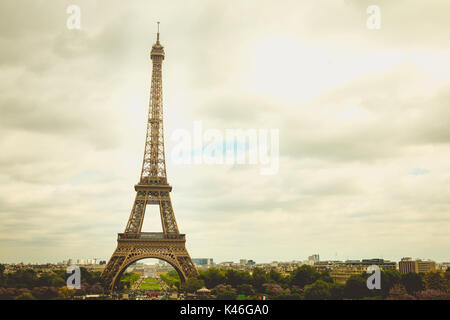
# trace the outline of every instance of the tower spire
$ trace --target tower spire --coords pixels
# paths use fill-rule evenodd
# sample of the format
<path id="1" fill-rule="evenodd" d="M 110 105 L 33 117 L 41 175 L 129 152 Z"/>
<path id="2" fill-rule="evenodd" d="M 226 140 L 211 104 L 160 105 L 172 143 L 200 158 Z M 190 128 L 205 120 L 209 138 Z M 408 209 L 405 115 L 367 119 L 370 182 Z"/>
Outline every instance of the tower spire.
<path id="1" fill-rule="evenodd" d="M 151 56 L 151 60 L 152 59 L 158 56 L 158 60 L 157 58 L 158 61 L 161 56 L 163 60 L 164 58 L 164 48 L 160 43 L 160 36 L 159 27 L 160 23 L 158 20 L 157 25 L 157 40 L 155 44 L 153 44 L 150 56 Z"/>
<path id="2" fill-rule="evenodd" d="M 157 25 L 157 31 L 158 29 L 157 34 L 157 44 L 159 44 L 159 37 L 160 33 L 159 32 L 159 27 L 160 23 L 158 20 Z"/>

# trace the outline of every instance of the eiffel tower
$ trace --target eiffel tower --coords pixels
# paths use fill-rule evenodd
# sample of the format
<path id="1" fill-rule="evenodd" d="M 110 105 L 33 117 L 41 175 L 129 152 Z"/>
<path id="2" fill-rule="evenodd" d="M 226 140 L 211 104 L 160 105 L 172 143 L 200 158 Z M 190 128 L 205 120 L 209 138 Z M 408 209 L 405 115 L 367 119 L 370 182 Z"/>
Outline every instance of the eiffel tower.
<path id="1" fill-rule="evenodd" d="M 117 247 L 101 275 L 102 280 L 106 288 L 112 293 L 121 275 L 130 264 L 145 258 L 155 258 L 163 260 L 173 266 L 178 273 L 182 282 L 198 273 L 185 247 L 185 234 L 180 234 L 172 207 L 170 195 L 172 188 L 167 182 L 164 146 L 163 123 L 162 86 L 162 64 L 165 54 L 164 49 L 159 40 L 159 21 L 158 23 L 157 41 L 152 47 L 150 56 L 153 64 L 150 99 L 143 163 L 139 183 L 135 185 L 136 197 L 124 233 L 119 233 Z M 141 232 L 146 208 L 148 204 L 159 205 L 163 232 Z"/>

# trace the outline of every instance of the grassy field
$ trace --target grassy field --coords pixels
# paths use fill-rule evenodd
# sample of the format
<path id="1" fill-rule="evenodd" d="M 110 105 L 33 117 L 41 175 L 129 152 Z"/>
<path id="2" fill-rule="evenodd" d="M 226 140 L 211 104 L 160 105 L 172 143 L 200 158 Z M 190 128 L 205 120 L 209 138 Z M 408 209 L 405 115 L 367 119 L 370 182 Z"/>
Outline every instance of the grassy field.
<path id="1" fill-rule="evenodd" d="M 140 278 L 139 274 L 133 273 L 126 273 L 122 276 L 121 281 L 129 287 L 131 287 L 134 283 L 136 281 Z"/>
<path id="2" fill-rule="evenodd" d="M 142 282 L 139 287 L 139 289 L 148 290 L 160 290 L 162 289 L 157 279 L 148 278 L 144 278 Z"/>

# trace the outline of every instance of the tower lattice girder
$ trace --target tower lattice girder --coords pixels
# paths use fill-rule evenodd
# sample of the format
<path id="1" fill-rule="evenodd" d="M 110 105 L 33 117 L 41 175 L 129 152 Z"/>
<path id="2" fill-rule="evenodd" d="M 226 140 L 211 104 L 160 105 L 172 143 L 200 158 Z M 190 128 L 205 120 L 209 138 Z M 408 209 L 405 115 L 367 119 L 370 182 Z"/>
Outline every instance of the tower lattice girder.
<path id="1" fill-rule="evenodd" d="M 167 182 L 164 146 L 162 88 L 162 64 L 165 55 L 163 46 L 159 43 L 159 22 L 158 25 L 157 41 L 152 47 L 151 55 L 152 65 L 152 74 L 150 98 L 144 155 L 139 183 L 135 185 L 136 197 L 124 233 L 119 233 L 117 247 L 101 275 L 103 282 L 111 292 L 120 276 L 131 263 L 146 258 L 156 258 L 164 260 L 173 266 L 179 274 L 182 281 L 197 274 L 197 270 L 188 253 L 185 246 L 185 235 L 179 232 L 172 205 L 170 195 L 172 188 Z M 146 209 L 150 204 L 159 206 L 163 232 L 141 232 Z"/>

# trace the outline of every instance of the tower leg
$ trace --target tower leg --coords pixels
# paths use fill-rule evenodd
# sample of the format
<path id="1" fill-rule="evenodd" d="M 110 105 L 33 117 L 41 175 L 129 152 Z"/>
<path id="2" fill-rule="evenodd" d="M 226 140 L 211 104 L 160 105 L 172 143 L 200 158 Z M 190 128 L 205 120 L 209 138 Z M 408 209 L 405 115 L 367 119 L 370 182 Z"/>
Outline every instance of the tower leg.
<path id="1" fill-rule="evenodd" d="M 198 272 L 189 255 L 185 247 L 185 240 L 179 239 L 131 239 L 123 240 L 119 239 L 117 247 L 101 275 L 102 281 L 106 289 L 111 293 L 114 289 L 122 274 L 130 264 L 142 259 L 151 258 L 160 259 L 170 264 L 178 273 L 182 282 L 186 281 L 189 278 L 196 276 Z"/>

